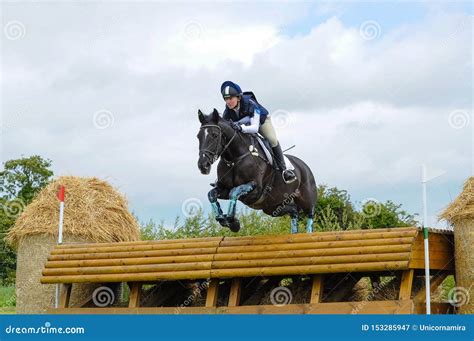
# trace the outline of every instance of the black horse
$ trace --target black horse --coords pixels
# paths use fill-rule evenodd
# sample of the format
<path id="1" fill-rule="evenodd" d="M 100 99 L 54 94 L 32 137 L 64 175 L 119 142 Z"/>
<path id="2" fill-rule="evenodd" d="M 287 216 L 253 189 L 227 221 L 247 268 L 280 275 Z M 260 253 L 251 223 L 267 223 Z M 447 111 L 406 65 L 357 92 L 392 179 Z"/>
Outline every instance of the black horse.
<path id="1" fill-rule="evenodd" d="M 262 148 L 256 140 L 256 136 L 243 133 L 235 130 L 228 121 L 220 117 L 219 112 L 215 109 L 210 115 L 204 115 L 199 109 L 198 114 L 201 125 L 197 138 L 199 139 L 199 152 L 198 167 L 202 174 L 209 174 L 213 163 L 220 158 L 217 168 L 218 180 L 208 194 L 217 221 L 223 226 L 227 226 L 234 232 L 240 231 L 240 223 L 235 217 L 237 199 L 253 209 L 261 209 L 267 214 L 274 217 L 289 214 L 291 218 L 291 233 L 297 233 L 299 211 L 303 211 L 308 217 L 306 228 L 307 233 L 312 231 L 314 208 L 317 199 L 316 184 L 310 168 L 300 159 L 291 155 L 286 155 L 294 167 L 298 180 L 288 184 L 284 182 L 280 172 L 276 171 L 267 159 Z M 227 214 L 224 214 L 217 199 L 230 200 Z"/>

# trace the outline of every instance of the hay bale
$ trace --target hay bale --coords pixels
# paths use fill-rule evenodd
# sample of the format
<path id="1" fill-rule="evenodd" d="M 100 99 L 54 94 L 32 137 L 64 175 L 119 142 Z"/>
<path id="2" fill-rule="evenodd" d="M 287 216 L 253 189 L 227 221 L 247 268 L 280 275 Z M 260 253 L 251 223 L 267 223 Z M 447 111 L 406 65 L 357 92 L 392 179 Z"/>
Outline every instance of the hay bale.
<path id="1" fill-rule="evenodd" d="M 56 194 L 60 185 L 65 185 L 66 191 L 63 231 L 63 243 L 92 242 L 109 242 L 130 241 L 139 240 L 139 226 L 135 219 L 128 210 L 126 199 L 111 186 L 107 183 L 96 178 L 84 178 L 65 176 L 57 179 L 44 188 L 33 201 L 22 213 L 6 236 L 7 242 L 17 249 L 17 266 L 16 279 L 17 313 L 42 313 L 54 305 L 55 285 L 44 285 L 40 283 L 41 272 L 51 250 L 56 244 L 58 236 L 59 204 Z M 79 306 L 87 302 L 97 284 L 73 284 L 70 302 L 70 306 Z"/>
<path id="2" fill-rule="evenodd" d="M 49 284 L 47 285 L 40 283 L 41 273 L 48 256 L 56 243 L 56 239 L 52 235 L 43 234 L 39 235 L 32 235 L 27 238 L 23 239 L 18 248 L 17 255 L 16 292 L 16 312 L 20 314 L 30 314 L 45 313 L 47 308 L 54 307 L 56 285 Z M 94 284 L 74 284 L 71 294 L 70 303 L 71 307 L 79 307 L 86 303 L 90 298 L 94 289 L 99 286 Z M 84 239 L 65 236 L 65 243 L 76 242 L 89 242 Z"/>
<path id="3" fill-rule="evenodd" d="M 474 177 L 470 177 L 465 183 L 461 193 L 441 214 L 438 218 L 444 219 L 454 226 L 455 258 L 456 288 L 452 294 L 457 301 L 456 305 L 459 305 L 458 313 L 465 314 L 474 314 Z"/>
<path id="4" fill-rule="evenodd" d="M 89 241 L 98 242 L 133 241 L 139 239 L 139 228 L 135 218 L 128 211 L 126 199 L 110 185 L 106 182 L 95 178 L 84 178 L 69 176 L 65 176 L 57 179 L 44 188 L 35 199 L 22 213 L 18 218 L 13 228 L 8 232 L 6 239 L 9 244 L 16 248 L 21 240 L 31 235 L 48 234 L 57 238 L 58 232 L 59 210 L 59 203 L 56 195 L 60 185 L 65 185 L 66 193 L 63 230 L 64 234 L 84 238 Z"/>

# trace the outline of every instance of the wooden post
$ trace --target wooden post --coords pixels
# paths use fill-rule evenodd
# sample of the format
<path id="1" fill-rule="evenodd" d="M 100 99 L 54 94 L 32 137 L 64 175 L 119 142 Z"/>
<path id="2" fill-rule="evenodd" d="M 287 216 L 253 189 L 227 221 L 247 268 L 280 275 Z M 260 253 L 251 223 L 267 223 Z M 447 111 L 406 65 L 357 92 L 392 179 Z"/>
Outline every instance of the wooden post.
<path id="1" fill-rule="evenodd" d="M 71 293 L 72 285 L 71 283 L 66 283 L 61 285 L 61 289 L 59 301 L 59 308 L 67 308 L 69 305 L 70 297 Z"/>
<path id="2" fill-rule="evenodd" d="M 234 278 L 232 281 L 229 297 L 228 304 L 229 307 L 239 306 L 240 302 L 241 286 L 241 278 Z"/>
<path id="3" fill-rule="evenodd" d="M 129 307 L 131 308 L 135 308 L 140 306 L 140 298 L 142 283 L 140 282 L 132 282 L 131 285 L 130 289 L 129 302 Z"/>
<path id="4" fill-rule="evenodd" d="M 217 304 L 218 292 L 219 279 L 215 278 L 211 279 L 209 285 L 207 293 L 206 302 L 205 306 L 208 307 L 216 307 Z"/>
<path id="5" fill-rule="evenodd" d="M 410 300 L 411 296 L 412 286 L 414 274 L 414 269 L 411 269 L 403 271 L 401 281 L 399 295 L 399 300 Z"/>
<path id="6" fill-rule="evenodd" d="M 313 281 L 312 286 L 310 304 L 316 303 L 320 303 L 322 301 L 323 291 L 323 277 L 320 275 L 314 275 L 313 277 Z"/>

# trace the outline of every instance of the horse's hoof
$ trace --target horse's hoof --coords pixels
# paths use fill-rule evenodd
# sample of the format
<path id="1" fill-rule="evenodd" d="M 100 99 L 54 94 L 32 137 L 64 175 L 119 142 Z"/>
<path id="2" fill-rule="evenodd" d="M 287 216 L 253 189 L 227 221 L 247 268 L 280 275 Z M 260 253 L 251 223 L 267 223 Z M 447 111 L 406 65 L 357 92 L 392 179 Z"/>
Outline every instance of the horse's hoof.
<path id="1" fill-rule="evenodd" d="M 234 220 L 230 222 L 229 223 L 229 227 L 232 232 L 238 232 L 240 229 L 240 224 L 239 220 Z"/>
<path id="2" fill-rule="evenodd" d="M 225 217 L 216 218 L 216 219 L 221 226 L 225 227 L 229 227 L 229 223 L 228 219 L 224 216 Z"/>

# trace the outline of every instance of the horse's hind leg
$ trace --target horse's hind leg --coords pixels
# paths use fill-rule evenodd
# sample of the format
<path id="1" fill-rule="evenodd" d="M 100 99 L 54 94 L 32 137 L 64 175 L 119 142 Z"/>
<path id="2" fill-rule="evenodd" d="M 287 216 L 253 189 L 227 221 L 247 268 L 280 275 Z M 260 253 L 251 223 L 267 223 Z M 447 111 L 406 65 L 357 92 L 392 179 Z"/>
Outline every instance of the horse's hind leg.
<path id="1" fill-rule="evenodd" d="M 314 206 L 310 211 L 308 215 L 306 228 L 306 232 L 308 233 L 312 233 L 313 231 L 313 226 L 314 210 Z"/>
<path id="2" fill-rule="evenodd" d="M 291 218 L 291 224 L 290 222 L 291 229 L 291 233 L 294 234 L 298 233 L 298 209 L 295 204 L 295 206 L 294 206 L 290 209 L 289 214 Z"/>

